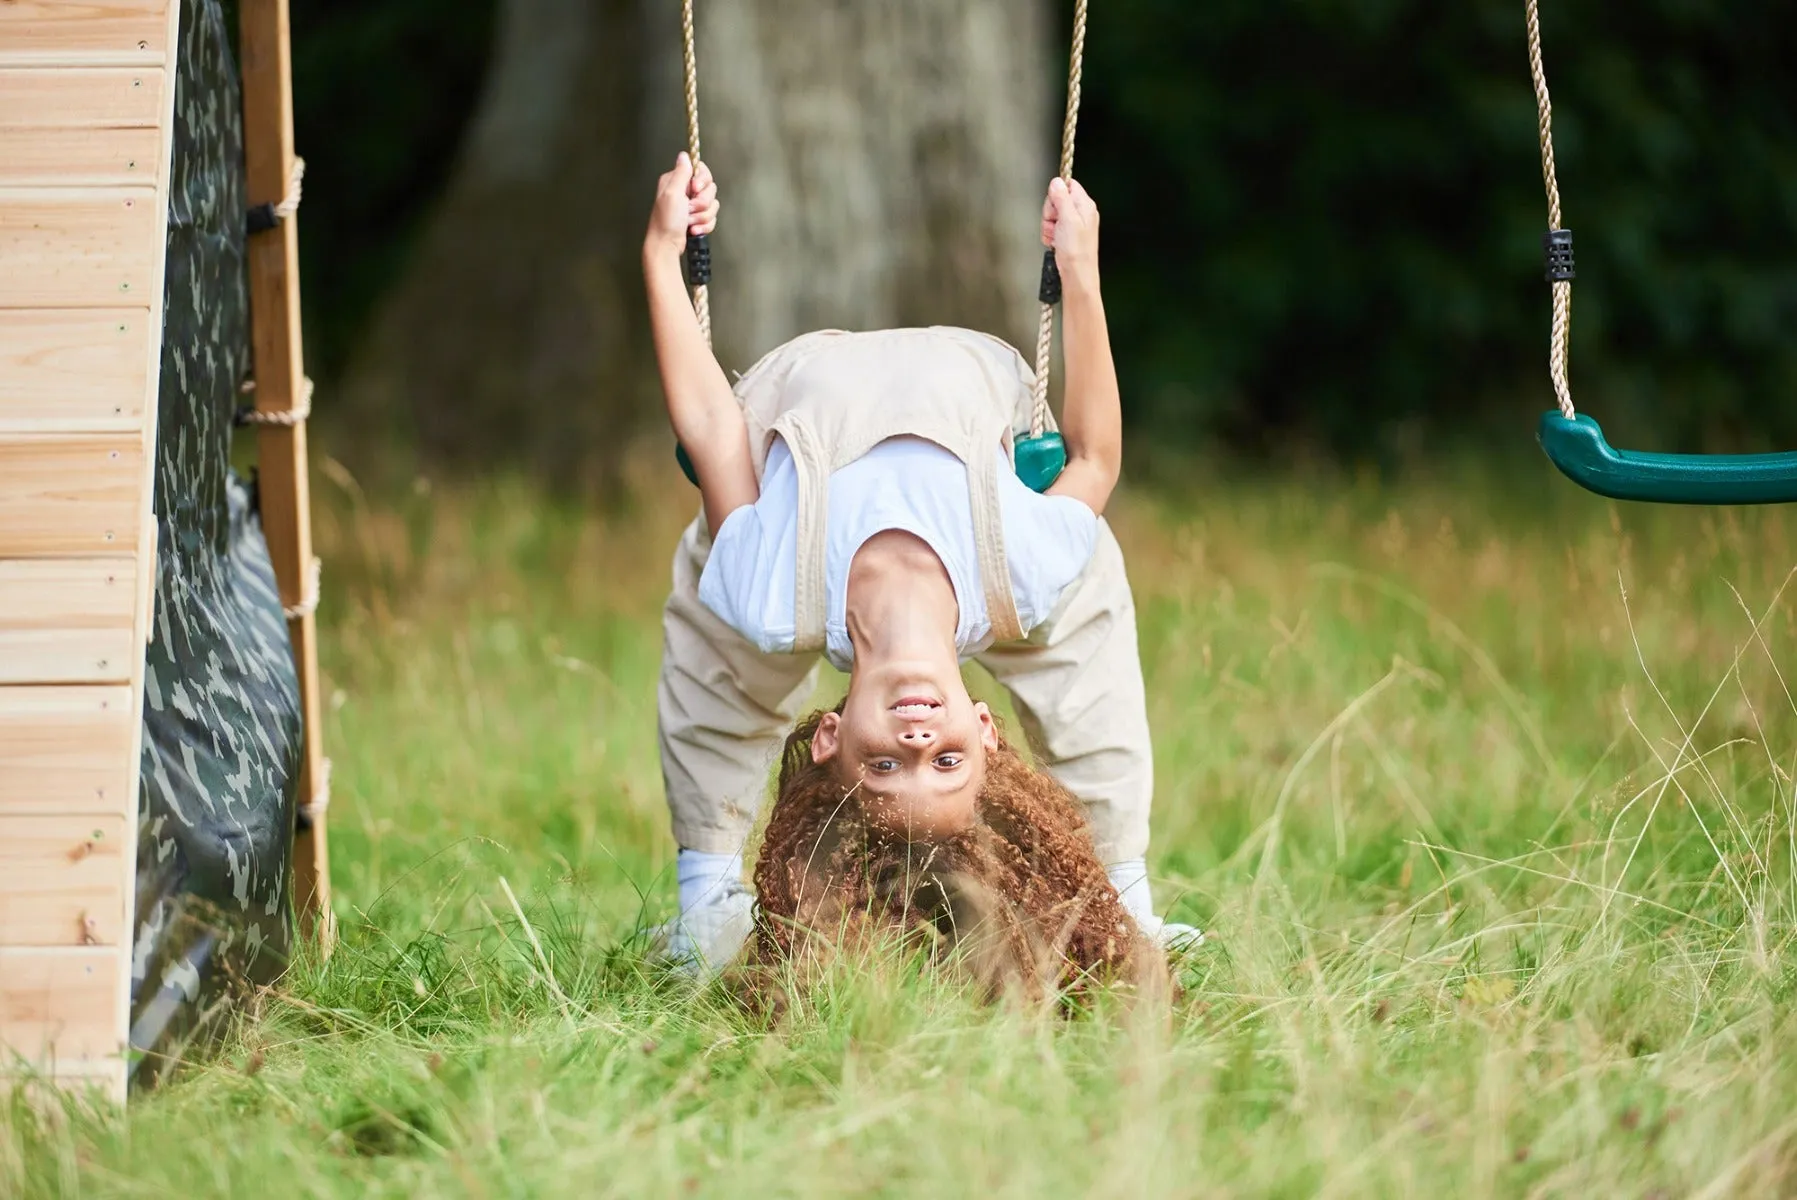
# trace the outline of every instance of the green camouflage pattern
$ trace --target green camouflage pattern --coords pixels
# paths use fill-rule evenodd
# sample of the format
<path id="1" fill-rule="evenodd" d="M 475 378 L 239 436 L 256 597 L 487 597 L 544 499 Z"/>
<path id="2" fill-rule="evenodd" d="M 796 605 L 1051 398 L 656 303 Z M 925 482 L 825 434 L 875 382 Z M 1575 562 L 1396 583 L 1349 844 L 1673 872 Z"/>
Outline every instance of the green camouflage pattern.
<path id="1" fill-rule="evenodd" d="M 298 685 L 286 623 L 256 510 L 255 493 L 228 465 L 240 383 L 251 374 L 241 102 L 229 28 L 218 0 L 180 0 L 154 506 L 159 533 L 152 643 L 147 647 L 131 997 L 132 1081 L 139 1088 L 159 1081 L 181 1062 L 201 1054 L 243 985 L 269 981 L 285 966 L 293 935 L 290 875 L 302 726 Z"/>

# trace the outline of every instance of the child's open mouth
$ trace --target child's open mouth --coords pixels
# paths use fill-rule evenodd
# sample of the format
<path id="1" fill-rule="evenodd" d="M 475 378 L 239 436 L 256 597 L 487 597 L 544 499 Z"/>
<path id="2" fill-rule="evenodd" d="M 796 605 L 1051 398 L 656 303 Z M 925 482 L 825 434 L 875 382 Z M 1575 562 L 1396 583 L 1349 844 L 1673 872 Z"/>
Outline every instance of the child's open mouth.
<path id="1" fill-rule="evenodd" d="M 904 718 L 913 719 L 921 719 L 929 716 L 941 708 L 941 702 L 925 697 L 905 697 L 891 707 L 892 712 Z"/>

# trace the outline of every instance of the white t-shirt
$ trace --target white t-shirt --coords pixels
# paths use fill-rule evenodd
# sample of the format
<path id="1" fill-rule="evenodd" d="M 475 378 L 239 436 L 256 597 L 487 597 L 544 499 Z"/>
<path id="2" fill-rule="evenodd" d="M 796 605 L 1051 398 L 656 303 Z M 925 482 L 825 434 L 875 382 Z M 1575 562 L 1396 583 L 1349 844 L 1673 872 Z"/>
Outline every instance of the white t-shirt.
<path id="1" fill-rule="evenodd" d="M 963 661 L 989 648 L 992 635 L 978 563 L 966 467 L 953 453 L 920 437 L 895 437 L 831 474 L 826 513 L 826 656 L 839 670 L 849 671 L 855 653 L 846 628 L 846 593 L 850 563 L 866 540 L 886 530 L 903 530 L 923 540 L 944 564 L 959 605 L 956 646 Z M 730 513 L 717 533 L 699 584 L 699 598 L 713 613 L 765 653 L 790 653 L 794 644 L 798 489 L 797 469 L 783 440 L 776 439 L 768 454 L 758 501 Z M 1078 498 L 1036 494 L 1017 478 L 999 445 L 991 451 L 1000 458 L 999 507 L 1007 562 L 1020 623 L 1025 635 L 1053 611 L 1064 589 L 1080 575 L 1095 550 L 1098 517 Z"/>

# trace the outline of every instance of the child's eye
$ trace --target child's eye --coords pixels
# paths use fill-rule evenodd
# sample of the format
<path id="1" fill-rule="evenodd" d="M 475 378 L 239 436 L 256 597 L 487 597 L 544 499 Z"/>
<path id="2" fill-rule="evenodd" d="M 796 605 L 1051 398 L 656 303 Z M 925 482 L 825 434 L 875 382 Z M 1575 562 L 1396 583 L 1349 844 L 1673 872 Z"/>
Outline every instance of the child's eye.
<path id="1" fill-rule="evenodd" d="M 877 773 L 889 773 L 897 769 L 897 764 L 895 760 L 889 759 L 875 760 L 869 764 L 869 768 Z"/>
<path id="2" fill-rule="evenodd" d="M 940 755 L 934 760 L 937 767 L 944 769 L 951 769 L 959 765 L 963 758 L 958 754 L 951 753 Z"/>

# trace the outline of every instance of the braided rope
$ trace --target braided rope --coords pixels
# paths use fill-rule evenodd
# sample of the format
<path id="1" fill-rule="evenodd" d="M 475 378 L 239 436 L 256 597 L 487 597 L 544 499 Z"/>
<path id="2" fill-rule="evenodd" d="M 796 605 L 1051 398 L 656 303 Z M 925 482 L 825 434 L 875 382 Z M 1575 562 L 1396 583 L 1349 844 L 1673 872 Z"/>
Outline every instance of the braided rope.
<path id="1" fill-rule="evenodd" d="M 1562 229 L 1562 212 L 1554 159 L 1551 124 L 1551 102 L 1545 77 L 1542 54 L 1538 0 L 1527 0 L 1527 21 L 1530 65 L 1538 112 L 1538 134 L 1541 148 L 1544 180 L 1547 195 L 1549 229 Z M 1571 284 L 1568 279 L 1552 282 L 1552 326 L 1550 346 L 1550 373 L 1560 410 L 1569 421 L 1575 413 L 1570 393 L 1568 365 L 1570 337 Z"/>
<path id="2" fill-rule="evenodd" d="M 296 156 L 292 161 L 284 194 L 278 201 L 251 206 L 247 211 L 246 232 L 252 237 L 277 228 L 295 215 L 301 202 L 302 184 L 306 167 L 305 160 Z"/>
<path id="3" fill-rule="evenodd" d="M 1071 183 L 1075 140 L 1081 97 L 1081 86 L 1086 35 L 1088 0 L 1076 0 L 1070 56 L 1067 108 L 1062 131 L 1062 146 L 1059 177 Z M 1047 427 L 1050 413 L 1048 395 L 1051 351 L 1054 323 L 1054 305 L 1044 303 L 1041 307 L 1037 342 L 1031 430 L 1032 436 L 1040 436 Z"/>
<path id="4" fill-rule="evenodd" d="M 285 220 L 294 215 L 300 205 L 303 178 L 305 171 L 305 159 L 296 156 L 293 161 L 286 195 L 273 209 L 278 220 Z"/>
<path id="5" fill-rule="evenodd" d="M 237 416 L 237 422 L 242 425 L 253 425 L 294 427 L 307 420 L 311 413 L 314 385 L 310 376 L 302 376 L 300 393 L 291 409 L 264 411 L 251 408 L 240 411 Z M 256 391 L 255 379 L 245 380 L 240 390 L 247 394 Z"/>
<path id="6" fill-rule="evenodd" d="M 314 557 L 310 565 L 301 599 L 298 603 L 282 607 L 284 615 L 289 621 L 302 619 L 314 613 L 318 607 L 319 601 L 322 566 L 321 560 Z"/>
<path id="7" fill-rule="evenodd" d="M 697 82 L 696 42 L 693 0 L 683 0 L 682 19 L 682 31 L 684 47 L 685 96 L 689 155 L 696 173 L 700 161 L 700 142 Z M 712 334 L 708 285 L 700 284 L 693 287 L 693 302 L 699 326 L 708 347 L 712 345 Z"/>
<path id="8" fill-rule="evenodd" d="M 712 333 L 708 289 L 708 285 L 697 285 L 692 289 L 695 312 L 700 329 L 708 348 L 712 346 Z"/>
<path id="9" fill-rule="evenodd" d="M 332 762 L 329 758 L 323 758 L 320 765 L 320 778 L 310 799 L 301 803 L 299 807 L 300 815 L 310 823 L 315 825 L 321 820 L 328 809 L 331 796 L 330 789 Z"/>

